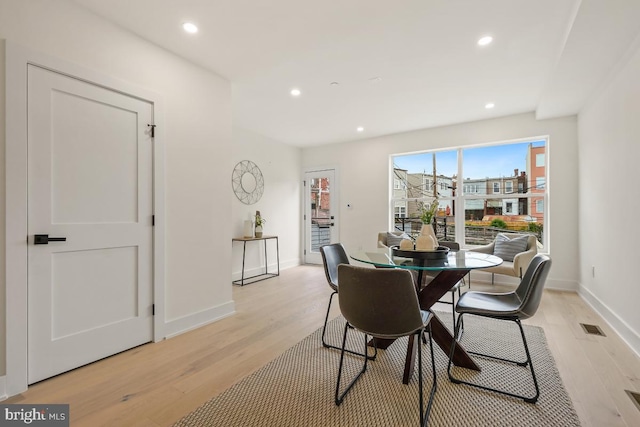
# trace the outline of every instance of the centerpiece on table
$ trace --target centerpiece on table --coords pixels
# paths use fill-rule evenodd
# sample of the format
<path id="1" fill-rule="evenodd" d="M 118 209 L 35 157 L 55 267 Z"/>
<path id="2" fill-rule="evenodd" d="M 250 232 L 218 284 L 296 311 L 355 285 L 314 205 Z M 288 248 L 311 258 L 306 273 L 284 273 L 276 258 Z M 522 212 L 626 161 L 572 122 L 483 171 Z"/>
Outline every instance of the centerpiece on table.
<path id="1" fill-rule="evenodd" d="M 410 258 L 417 260 L 430 260 L 430 262 L 446 260 L 449 252 L 449 247 L 439 246 L 434 229 L 433 224 L 439 205 L 437 197 L 430 203 L 421 202 L 419 206 L 421 214 L 420 218 L 423 225 L 420 233 L 417 237 L 414 245 L 412 241 L 403 240 L 398 248 L 393 248 L 393 255 Z"/>
<path id="2" fill-rule="evenodd" d="M 429 203 L 422 202 L 420 203 L 422 227 L 420 234 L 416 240 L 416 250 L 436 250 L 438 247 L 438 241 L 434 230 L 433 223 L 434 219 L 439 207 L 439 200 L 436 198 Z"/>

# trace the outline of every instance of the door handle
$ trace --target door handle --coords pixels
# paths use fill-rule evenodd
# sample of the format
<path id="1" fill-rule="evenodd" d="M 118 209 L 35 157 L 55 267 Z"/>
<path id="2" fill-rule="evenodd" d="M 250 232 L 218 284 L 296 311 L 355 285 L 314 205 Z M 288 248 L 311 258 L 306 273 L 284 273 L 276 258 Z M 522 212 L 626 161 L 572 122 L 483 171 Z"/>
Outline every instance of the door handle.
<path id="1" fill-rule="evenodd" d="M 49 235 L 45 234 L 38 234 L 34 235 L 34 245 L 48 244 L 49 241 L 66 241 L 66 237 L 49 237 Z"/>

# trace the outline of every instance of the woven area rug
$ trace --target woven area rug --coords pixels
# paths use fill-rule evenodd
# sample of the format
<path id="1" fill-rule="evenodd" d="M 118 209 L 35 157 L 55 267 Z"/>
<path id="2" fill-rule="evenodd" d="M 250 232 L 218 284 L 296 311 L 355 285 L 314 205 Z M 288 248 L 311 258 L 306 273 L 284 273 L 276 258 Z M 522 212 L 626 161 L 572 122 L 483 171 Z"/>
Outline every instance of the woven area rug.
<path id="1" fill-rule="evenodd" d="M 386 350 L 379 350 L 377 360 L 370 362 L 367 370 L 338 408 L 333 401 L 340 354 L 337 350 L 322 348 L 320 328 L 262 368 L 211 400 L 176 423 L 175 427 L 235 426 L 418 426 L 419 422 L 417 371 L 408 385 L 401 384 L 407 338 L 396 341 Z M 579 420 L 560 378 L 542 329 L 538 327 L 524 326 L 540 388 L 540 398 L 536 404 L 529 404 L 520 400 L 462 385 L 451 384 L 447 376 L 447 355 L 434 344 L 437 368 L 438 387 L 429 421 L 430 426 L 580 426 Z M 514 323 L 466 316 L 462 343 L 468 349 L 525 360 L 518 328 Z M 482 369 L 480 373 L 461 368 L 454 368 L 455 375 L 491 386 L 507 387 L 510 391 L 532 395 L 534 391 L 532 380 L 525 368 L 476 358 Z M 328 341 L 337 345 L 341 342 L 344 319 L 338 318 L 329 323 Z M 432 382 L 429 346 L 424 344 L 423 359 L 426 399 Z M 363 359 L 348 355 L 345 360 L 345 385 L 360 368 Z M 364 342 L 363 334 L 350 330 L 349 348 L 361 349 Z M 440 318 L 451 325 L 450 314 L 443 313 Z"/>

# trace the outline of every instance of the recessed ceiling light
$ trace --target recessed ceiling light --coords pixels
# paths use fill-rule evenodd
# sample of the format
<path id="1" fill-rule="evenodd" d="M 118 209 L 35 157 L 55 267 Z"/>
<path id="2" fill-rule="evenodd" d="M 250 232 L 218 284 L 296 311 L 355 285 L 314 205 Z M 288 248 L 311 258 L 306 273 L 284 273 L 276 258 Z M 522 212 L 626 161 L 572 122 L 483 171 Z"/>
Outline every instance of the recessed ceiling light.
<path id="1" fill-rule="evenodd" d="M 190 22 L 184 22 L 182 26 L 184 30 L 185 31 L 192 34 L 198 32 L 198 27 L 194 24 Z"/>
<path id="2" fill-rule="evenodd" d="M 493 38 L 490 36 L 485 36 L 481 38 L 480 38 L 477 43 L 481 46 L 485 46 L 489 44 L 493 41 Z"/>
<path id="3" fill-rule="evenodd" d="M 291 90 L 290 93 L 292 96 L 297 97 L 301 95 L 301 91 L 299 89 L 295 88 Z"/>
<path id="4" fill-rule="evenodd" d="M 491 109 L 495 107 L 495 104 L 493 103 L 487 103 L 485 106 L 486 109 Z"/>
<path id="5" fill-rule="evenodd" d="M 357 132 L 362 132 L 364 131 L 364 127 L 361 126 L 356 128 Z"/>

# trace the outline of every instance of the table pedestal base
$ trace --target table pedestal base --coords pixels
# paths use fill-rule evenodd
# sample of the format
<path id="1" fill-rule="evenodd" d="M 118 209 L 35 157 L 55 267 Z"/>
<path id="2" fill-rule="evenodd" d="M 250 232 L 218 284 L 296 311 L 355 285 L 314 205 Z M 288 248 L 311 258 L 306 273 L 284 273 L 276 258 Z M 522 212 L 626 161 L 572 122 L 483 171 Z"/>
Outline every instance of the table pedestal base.
<path id="1" fill-rule="evenodd" d="M 428 310 L 460 280 L 470 271 L 468 270 L 446 270 L 441 272 L 426 286 L 422 287 L 418 294 L 421 309 Z M 453 340 L 453 335 L 434 313 L 431 321 L 432 337 L 435 342 L 445 353 L 449 357 Z M 411 335 L 408 342 L 403 380 L 404 385 L 408 383 L 414 371 L 417 349 L 415 342 L 415 335 Z M 480 371 L 480 368 L 461 345 L 456 345 L 455 351 L 453 357 L 453 363 L 457 366 Z M 375 338 L 375 344 L 378 348 L 386 349 L 396 340 Z M 422 283 L 422 275 L 423 271 L 421 270 L 418 276 L 418 283 Z M 373 340 L 368 344 L 373 345 Z"/>

